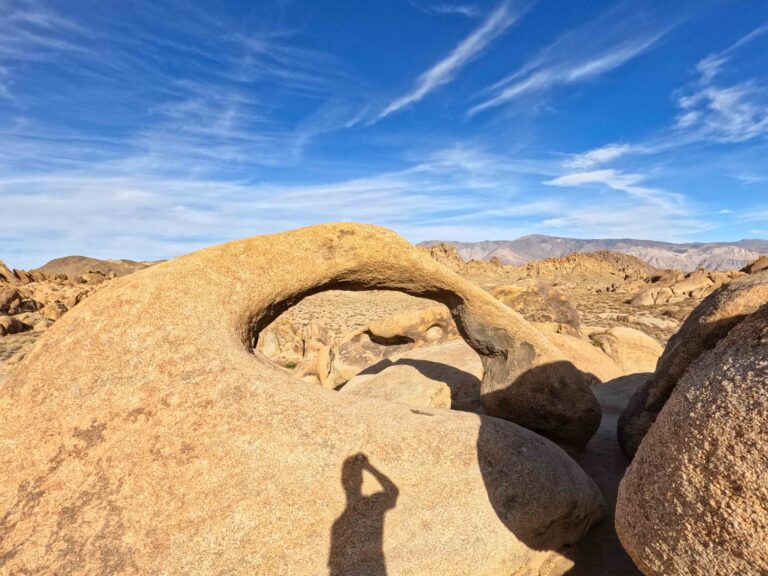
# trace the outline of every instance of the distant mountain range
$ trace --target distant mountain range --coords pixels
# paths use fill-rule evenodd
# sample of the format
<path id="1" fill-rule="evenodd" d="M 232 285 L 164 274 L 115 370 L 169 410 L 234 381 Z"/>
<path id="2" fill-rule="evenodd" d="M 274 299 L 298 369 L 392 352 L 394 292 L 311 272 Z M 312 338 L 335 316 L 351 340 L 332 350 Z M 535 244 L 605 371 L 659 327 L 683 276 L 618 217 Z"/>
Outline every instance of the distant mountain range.
<path id="1" fill-rule="evenodd" d="M 456 247 L 458 253 L 464 260 L 489 260 L 494 256 L 504 264 L 521 265 L 533 260 L 564 256 L 576 252 L 592 252 L 607 250 L 633 255 L 658 268 L 677 268 L 688 272 L 701 267 L 710 270 L 726 270 L 739 269 L 764 254 L 768 254 L 768 240 L 751 239 L 734 242 L 704 243 L 673 243 L 643 240 L 623 239 L 592 239 L 588 240 L 540 235 L 527 235 L 515 240 L 468 242 L 445 241 L 445 243 Z M 429 241 L 418 244 L 422 246 L 431 246 L 442 241 Z"/>

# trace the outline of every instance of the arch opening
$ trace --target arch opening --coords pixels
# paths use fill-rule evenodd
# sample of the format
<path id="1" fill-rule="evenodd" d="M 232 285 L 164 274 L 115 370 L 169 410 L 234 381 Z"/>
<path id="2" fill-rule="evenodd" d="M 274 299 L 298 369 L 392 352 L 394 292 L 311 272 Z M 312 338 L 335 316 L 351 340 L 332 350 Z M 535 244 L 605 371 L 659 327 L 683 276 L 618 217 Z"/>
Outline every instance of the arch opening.
<path id="1" fill-rule="evenodd" d="M 399 290 L 341 290 L 334 288 L 307 296 L 286 309 L 251 339 L 253 352 L 286 369 L 293 377 L 334 390 L 410 403 L 417 408 L 439 407 L 465 411 L 481 412 L 480 388 L 484 370 L 481 357 L 463 339 L 447 306 L 433 299 L 413 296 Z"/>

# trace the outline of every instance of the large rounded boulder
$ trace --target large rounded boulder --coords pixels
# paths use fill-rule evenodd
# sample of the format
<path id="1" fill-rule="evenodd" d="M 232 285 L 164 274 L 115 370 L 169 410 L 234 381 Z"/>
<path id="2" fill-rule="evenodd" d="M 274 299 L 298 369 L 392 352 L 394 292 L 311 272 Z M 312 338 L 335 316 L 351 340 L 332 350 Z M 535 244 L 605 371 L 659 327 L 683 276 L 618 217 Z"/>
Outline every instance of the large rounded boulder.
<path id="1" fill-rule="evenodd" d="M 623 545 L 645 576 L 682 576 L 692 574 L 719 576 L 768 574 L 768 401 L 768 308 L 767 304 L 738 325 L 713 349 L 702 354 L 687 370 L 643 441 L 620 486 L 616 515 L 616 528 Z"/>
<path id="2" fill-rule="evenodd" d="M 715 347 L 720 340 L 728 334 L 731 329 L 768 301 L 768 273 L 759 273 L 754 275 L 740 277 L 724 285 L 704 300 L 689 316 L 678 331 L 669 341 L 657 365 L 654 376 L 634 394 L 619 420 L 618 429 L 619 442 L 623 452 L 630 457 L 634 455 L 645 435 L 687 369 L 702 353 Z"/>
<path id="3" fill-rule="evenodd" d="M 260 331 L 300 298 L 327 289 L 394 289 L 437 300 L 449 307 L 461 334 L 484 362 L 483 384 L 507 390 L 510 407 L 545 418 L 560 409 L 545 431 L 558 438 L 584 418 L 569 396 L 584 389 L 558 351 L 517 314 L 386 229 L 346 223 L 313 227 L 220 245 L 169 261 L 108 283 L 47 330 L 0 391 L 0 571 L 11 574 L 327 574 L 390 574 L 497 575 L 523 572 L 546 552 L 579 540 L 602 514 L 602 497 L 592 480 L 554 442 L 511 422 L 464 412 L 426 409 L 338 392 L 297 380 L 254 349 Z M 530 395 L 537 369 L 547 376 L 535 380 L 547 403 Z M 580 443 L 591 434 L 592 419 L 581 432 Z M 517 394 L 521 376 L 527 393 Z"/>

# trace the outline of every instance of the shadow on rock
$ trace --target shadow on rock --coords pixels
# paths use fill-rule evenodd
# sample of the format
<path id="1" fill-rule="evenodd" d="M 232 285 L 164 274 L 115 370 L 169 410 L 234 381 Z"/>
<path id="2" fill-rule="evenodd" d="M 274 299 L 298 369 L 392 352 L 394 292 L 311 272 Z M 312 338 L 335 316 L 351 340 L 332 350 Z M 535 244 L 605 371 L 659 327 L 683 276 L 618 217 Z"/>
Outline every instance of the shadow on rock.
<path id="1" fill-rule="evenodd" d="M 328 563 L 330 576 L 386 576 L 387 572 L 383 548 L 384 523 L 386 512 L 395 507 L 399 493 L 397 486 L 383 473 L 372 465 L 365 454 L 359 453 L 346 459 L 342 466 L 341 483 L 346 495 L 346 508 L 332 526 L 330 550 Z M 383 490 L 367 496 L 362 493 L 364 471 L 369 472 L 378 482 Z"/>
<path id="2" fill-rule="evenodd" d="M 448 364 L 433 361 L 407 358 L 401 358 L 394 362 L 389 359 L 382 360 L 360 372 L 359 376 L 371 376 L 379 374 L 389 368 L 398 365 L 410 366 L 416 369 L 426 378 L 444 383 L 451 389 L 451 408 L 460 411 L 477 411 L 480 407 L 480 379 L 471 373 Z"/>
<path id="3" fill-rule="evenodd" d="M 590 388 L 577 385 L 584 381 L 584 374 L 567 361 L 558 361 L 534 367 L 524 372 L 505 388 L 486 391 L 481 388 L 482 409 L 489 415 L 502 417 L 549 438 L 568 451 L 581 451 L 600 426 L 601 418 L 601 409 Z M 572 411 L 563 410 L 566 399 L 570 404 Z M 537 406 L 536 412 L 528 411 L 529 406 Z"/>

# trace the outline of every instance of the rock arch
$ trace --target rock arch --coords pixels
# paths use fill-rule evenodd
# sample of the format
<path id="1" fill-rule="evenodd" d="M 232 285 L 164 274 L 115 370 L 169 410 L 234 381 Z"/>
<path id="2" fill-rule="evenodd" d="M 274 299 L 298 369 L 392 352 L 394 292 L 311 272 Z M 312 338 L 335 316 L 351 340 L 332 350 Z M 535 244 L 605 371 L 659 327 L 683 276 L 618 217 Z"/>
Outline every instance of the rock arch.
<path id="1" fill-rule="evenodd" d="M 362 452 L 400 487 L 397 507 L 388 513 L 385 551 L 392 573 L 490 574 L 524 565 L 537 551 L 576 541 L 601 514 L 601 497 L 593 482 L 556 445 L 509 422 L 448 411 L 422 411 L 371 399 L 354 398 L 295 381 L 251 349 L 255 334 L 291 305 L 310 294 L 327 289 L 391 289 L 433 299 L 449 306 L 462 336 L 482 356 L 486 374 L 482 389 L 485 407 L 572 446 L 583 446 L 599 424 L 599 408 L 582 376 L 551 344 L 515 313 L 383 228 L 350 224 L 331 224 L 228 243 L 184 256 L 118 280 L 62 318 L 39 342 L 0 394 L 0 557 L 14 569 L 58 568 L 86 572 L 209 572 L 319 574 L 328 550 L 328 528 L 340 504 L 338 468 L 349 455 Z"/>

